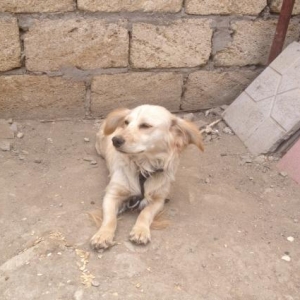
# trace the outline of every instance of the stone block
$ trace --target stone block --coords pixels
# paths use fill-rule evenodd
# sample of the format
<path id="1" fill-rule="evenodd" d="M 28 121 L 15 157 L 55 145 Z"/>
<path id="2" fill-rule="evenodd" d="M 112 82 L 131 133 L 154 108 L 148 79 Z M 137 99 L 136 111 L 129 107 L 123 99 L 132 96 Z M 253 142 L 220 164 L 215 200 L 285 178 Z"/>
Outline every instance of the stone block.
<path id="1" fill-rule="evenodd" d="M 237 21 L 232 24 L 233 34 L 233 41 L 226 47 L 215 54 L 214 59 L 215 65 L 220 66 L 238 66 L 255 65 L 259 64 L 262 65 L 266 64 L 274 36 L 276 27 L 276 20 L 264 20 L 250 21 L 243 20 L 241 21 Z M 300 27 L 296 21 L 292 21 L 290 24 L 286 39 L 285 46 L 298 39 L 300 32 Z"/>
<path id="2" fill-rule="evenodd" d="M 185 5 L 185 9 L 186 13 L 190 14 L 207 15 L 216 14 L 227 15 L 231 14 L 244 15 L 258 15 L 264 8 L 267 5 L 266 0 L 250 0 L 246 1 L 234 0 L 225 0 L 221 1 L 209 0 L 186 0 Z"/>
<path id="3" fill-rule="evenodd" d="M 137 1 L 127 0 L 109 0 L 111 1 L 103 0 L 78 0 L 78 9 L 85 10 L 94 12 L 98 11 L 103 12 L 119 12 L 123 11 L 132 12 L 138 11 L 147 12 L 168 12 L 175 13 L 180 11 L 182 7 L 183 0 L 158 0 L 154 1 L 150 0 Z"/>
<path id="4" fill-rule="evenodd" d="M 184 98 L 181 106 L 183 110 L 205 109 L 226 104 L 230 104 L 251 82 L 259 73 L 258 71 L 245 70 L 233 71 L 208 71 L 204 70 L 194 72 L 189 75 L 185 88 Z"/>
<path id="5" fill-rule="evenodd" d="M 16 68 L 21 66 L 21 49 L 19 37 L 19 30 L 16 18 L 8 17 L 1 17 L 0 20 L 0 71 L 6 71 L 11 69 Z"/>
<path id="6" fill-rule="evenodd" d="M 230 105 L 224 113 L 224 119 L 249 149 L 255 155 L 274 151 L 282 141 L 287 139 L 295 132 L 300 129 L 300 43 L 295 42 L 279 55 L 261 75 L 257 77 L 249 87 Z"/>
<path id="7" fill-rule="evenodd" d="M 0 0 L 0 12 L 23 13 L 29 13 L 50 12 L 60 12 L 71 11 L 76 8 L 75 1 L 71 0 Z"/>
<path id="8" fill-rule="evenodd" d="M 74 82 L 57 77 L 22 75 L 14 75 L 12 76 L 0 76 L 0 118 L 34 119 L 39 118 L 45 118 L 49 119 L 69 116 L 70 117 L 84 117 L 84 103 L 86 90 L 83 82 Z"/>
<path id="9" fill-rule="evenodd" d="M 126 107 L 131 108 L 143 104 L 153 104 L 163 106 L 172 111 L 178 111 L 180 106 L 180 101 L 182 90 L 183 79 L 181 74 L 177 74 L 169 72 L 158 73 L 142 72 L 130 73 L 106 75 L 95 76 L 92 82 L 92 101 L 91 106 L 93 115 L 100 116 L 104 116 L 112 110 L 118 107 Z"/>
<path id="10" fill-rule="evenodd" d="M 211 50 L 211 38 L 212 36 L 211 21 L 206 19 L 195 20 L 194 19 L 175 21 L 167 25 L 156 25 L 143 23 L 135 24 L 133 26 L 130 56 L 131 63 L 134 68 L 166 68 L 189 67 L 194 67 L 203 65 L 208 61 Z"/>
<path id="11" fill-rule="evenodd" d="M 270 6 L 271 12 L 280 13 L 280 11 L 282 6 L 283 0 L 272 0 Z M 293 10 L 293 15 L 295 15 L 300 14 L 300 0 L 295 0 L 295 2 Z"/>
<path id="12" fill-rule="evenodd" d="M 26 65 L 27 69 L 33 71 L 54 71 L 66 67 L 76 67 L 80 69 L 89 69 L 119 67 L 126 67 L 128 64 L 128 49 L 129 39 L 127 30 L 125 24 L 121 22 L 117 24 L 94 19 L 60 19 L 58 20 L 46 20 L 36 21 L 25 35 L 25 43 Z"/>

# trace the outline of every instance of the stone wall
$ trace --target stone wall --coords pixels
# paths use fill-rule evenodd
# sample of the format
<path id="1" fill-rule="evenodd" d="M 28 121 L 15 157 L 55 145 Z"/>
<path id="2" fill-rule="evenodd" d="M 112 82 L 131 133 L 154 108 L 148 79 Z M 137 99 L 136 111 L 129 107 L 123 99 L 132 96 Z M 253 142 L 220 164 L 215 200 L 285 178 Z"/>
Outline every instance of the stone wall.
<path id="1" fill-rule="evenodd" d="M 275 30 L 276 23 L 282 0 L 226 0 L 222 1 L 208 0 L 109 0 L 17 0 L 0 0 L 0 118 L 31 118 L 98 117 L 103 116 L 110 110 L 119 106 L 131 107 L 143 103 L 160 104 L 173 111 L 206 109 L 217 105 L 228 104 L 257 76 L 265 66 Z M 293 16 L 289 29 L 286 44 L 299 39 L 300 0 L 296 0 Z"/>

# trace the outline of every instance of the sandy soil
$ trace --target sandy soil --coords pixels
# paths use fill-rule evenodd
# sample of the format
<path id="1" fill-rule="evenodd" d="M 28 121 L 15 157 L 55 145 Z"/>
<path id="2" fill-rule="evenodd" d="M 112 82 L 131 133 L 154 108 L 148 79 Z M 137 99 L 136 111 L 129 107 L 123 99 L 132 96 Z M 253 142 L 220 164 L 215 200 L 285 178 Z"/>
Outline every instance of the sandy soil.
<path id="1" fill-rule="evenodd" d="M 136 217 L 135 213 L 124 214 L 120 220 L 116 238 L 118 244 L 107 252 L 95 253 L 89 248 L 89 239 L 96 232 L 96 227 L 87 216 L 87 212 L 99 207 L 108 178 L 104 161 L 96 155 L 94 148 L 95 133 L 99 124 L 95 120 L 87 121 L 78 120 L 54 122 L 24 121 L 18 123 L 18 130 L 24 133 L 24 137 L 10 140 L 13 147 L 11 151 L 0 151 L 0 213 L 1 236 L 0 261 L 0 298 L 4 300 L 35 299 L 160 299 L 191 299 L 222 300 L 227 299 L 260 300 L 300 300 L 300 188 L 288 178 L 279 174 L 273 157 L 252 158 L 236 136 L 223 133 L 206 138 L 206 151 L 202 155 L 193 145 L 185 152 L 170 196 L 171 200 L 166 206 L 171 225 L 164 230 L 152 232 L 152 242 L 146 246 L 135 246 L 128 241 L 128 235 Z M 287 237 L 294 237 L 294 242 L 289 241 Z M 91 164 L 91 159 L 97 161 L 96 165 Z M 291 261 L 282 260 L 284 256 Z M 89 138 L 89 143 L 83 140 Z"/>

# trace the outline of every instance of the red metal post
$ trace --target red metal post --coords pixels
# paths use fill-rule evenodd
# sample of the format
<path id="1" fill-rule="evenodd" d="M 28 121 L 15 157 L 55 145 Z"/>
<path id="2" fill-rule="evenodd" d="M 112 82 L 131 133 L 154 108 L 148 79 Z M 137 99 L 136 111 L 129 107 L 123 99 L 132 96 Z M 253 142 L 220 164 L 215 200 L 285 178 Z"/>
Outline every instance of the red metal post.
<path id="1" fill-rule="evenodd" d="M 274 38 L 269 56 L 268 62 L 269 64 L 281 53 L 284 43 L 291 16 L 295 1 L 296 0 L 283 0 L 283 2 L 280 13 L 276 29 L 276 32 Z"/>

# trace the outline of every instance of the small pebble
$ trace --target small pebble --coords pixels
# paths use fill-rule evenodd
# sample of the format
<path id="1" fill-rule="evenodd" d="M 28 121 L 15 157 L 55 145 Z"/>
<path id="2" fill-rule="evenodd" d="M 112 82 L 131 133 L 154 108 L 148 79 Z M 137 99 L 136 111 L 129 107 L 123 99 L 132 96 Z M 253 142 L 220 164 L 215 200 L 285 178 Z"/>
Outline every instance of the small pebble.
<path id="1" fill-rule="evenodd" d="M 9 124 L 12 124 L 13 122 L 12 118 L 9 118 L 8 121 Z"/>
<path id="2" fill-rule="evenodd" d="M 210 183 L 210 179 L 208 178 L 206 178 L 205 181 L 206 184 L 209 184 Z"/>
<path id="3" fill-rule="evenodd" d="M 283 177 L 286 177 L 288 174 L 285 172 L 280 172 L 279 175 Z"/>
<path id="4" fill-rule="evenodd" d="M 26 158 L 24 156 L 20 155 L 19 156 L 19 160 L 24 160 Z"/>
<path id="5" fill-rule="evenodd" d="M 207 126 L 205 129 L 205 133 L 210 134 L 211 134 L 213 130 L 212 129 L 211 127 Z"/>
<path id="6" fill-rule="evenodd" d="M 97 165 L 97 162 L 94 160 L 93 160 L 89 163 L 92 165 Z"/>
<path id="7" fill-rule="evenodd" d="M 253 177 L 249 177 L 249 180 L 253 181 L 255 179 Z"/>
<path id="8" fill-rule="evenodd" d="M 288 239 L 287 240 L 290 242 L 294 242 L 294 237 L 290 236 L 286 238 Z"/>
<path id="9" fill-rule="evenodd" d="M 289 262 L 291 261 L 291 259 L 289 255 L 285 255 L 280 258 L 283 260 Z"/>
<path id="10" fill-rule="evenodd" d="M 99 287 L 100 286 L 100 282 L 96 280 L 92 280 L 92 283 L 91 281 L 92 286 L 97 287 Z"/>
<path id="11" fill-rule="evenodd" d="M 89 142 L 91 140 L 88 138 L 84 138 L 84 140 L 85 142 Z"/>
<path id="12" fill-rule="evenodd" d="M 36 159 L 35 158 L 34 163 L 40 164 L 42 161 L 41 159 Z"/>
<path id="13" fill-rule="evenodd" d="M 17 133 L 17 138 L 21 139 L 22 138 L 24 137 L 24 133 L 20 132 Z"/>
<path id="14" fill-rule="evenodd" d="M 228 127 L 225 127 L 222 131 L 224 132 L 222 133 L 233 135 L 233 134 L 232 130 Z"/>
<path id="15" fill-rule="evenodd" d="M 59 207 L 63 207 L 63 203 L 61 203 L 60 202 Z"/>
<path id="16" fill-rule="evenodd" d="M 93 157 L 87 156 L 88 157 L 84 157 L 83 160 L 86 161 L 93 161 Z"/>

